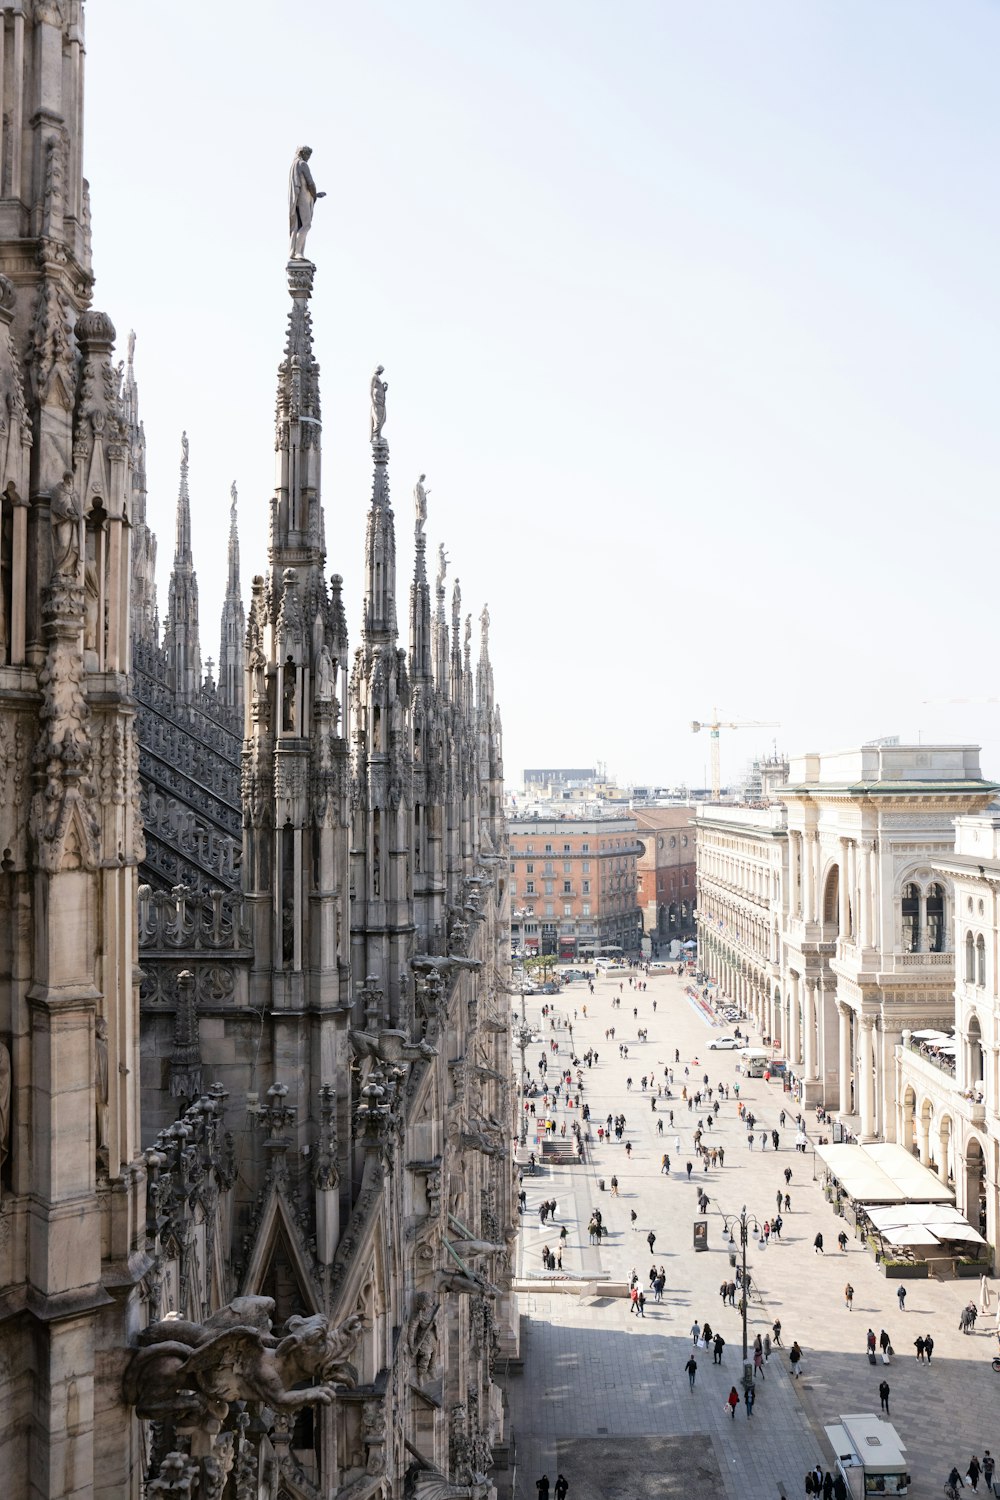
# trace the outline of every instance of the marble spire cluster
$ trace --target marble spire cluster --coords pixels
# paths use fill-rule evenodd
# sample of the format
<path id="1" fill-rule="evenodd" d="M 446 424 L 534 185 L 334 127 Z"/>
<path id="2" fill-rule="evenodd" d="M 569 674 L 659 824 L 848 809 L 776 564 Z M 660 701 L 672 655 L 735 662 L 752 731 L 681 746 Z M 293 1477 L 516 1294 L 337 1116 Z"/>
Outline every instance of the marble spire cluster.
<path id="1" fill-rule="evenodd" d="M 407 639 L 400 639 L 395 520 L 390 494 L 387 383 L 379 365 L 370 382 L 372 483 L 361 566 L 363 601 L 357 646 L 351 656 L 340 573 L 328 574 L 322 497 L 320 388 L 310 308 L 316 268 L 296 252 L 286 268 L 290 305 L 275 404 L 275 468 L 266 567 L 253 577 L 242 652 L 242 740 L 234 756 L 242 848 L 229 846 L 233 792 L 201 799 L 211 762 L 184 751 L 183 730 L 211 739 L 232 707 L 233 628 L 224 623 L 218 687 L 181 711 L 166 755 L 162 695 L 144 683 L 145 801 L 151 834 L 140 904 L 146 1048 L 170 1065 L 146 1099 L 148 1119 L 160 1130 L 153 1169 L 172 1160 L 177 1101 L 225 1085 L 225 1122 L 239 1143 L 239 1177 L 218 1176 L 217 1211 L 202 1229 L 212 1257 L 232 1266 L 230 1288 L 273 1301 L 275 1322 L 310 1308 L 332 1329 L 368 1329 L 354 1356 L 363 1403 L 337 1402 L 329 1421 L 310 1430 L 324 1495 L 362 1494 L 375 1479 L 400 1492 L 475 1496 L 503 1430 L 492 1365 L 502 1340 L 517 1340 L 506 1246 L 517 1218 L 507 1143 L 511 1113 L 504 968 L 507 906 L 501 751 L 485 610 L 476 665 L 457 580 L 447 615 L 442 546 L 434 599 L 428 579 L 425 475 L 415 486 L 415 551 Z M 142 1418 L 164 1407 L 151 1381 L 157 1356 L 138 1350 L 125 1395 Z M 311 200 L 301 152 L 293 172 L 293 250 L 301 251 Z M 162 1463 L 198 1472 L 198 1446 L 176 1431 Z M 180 1243 L 195 1208 L 172 1188 L 170 1244 Z M 272 1432 L 241 1450 L 249 1469 L 284 1451 Z M 235 622 L 239 572 L 234 497 L 227 616 Z M 181 505 L 175 575 L 187 579 L 189 511 Z M 153 1302 L 166 1314 L 170 1255 L 164 1254 Z M 207 1294 L 189 1315 L 197 1323 L 217 1311 Z"/>

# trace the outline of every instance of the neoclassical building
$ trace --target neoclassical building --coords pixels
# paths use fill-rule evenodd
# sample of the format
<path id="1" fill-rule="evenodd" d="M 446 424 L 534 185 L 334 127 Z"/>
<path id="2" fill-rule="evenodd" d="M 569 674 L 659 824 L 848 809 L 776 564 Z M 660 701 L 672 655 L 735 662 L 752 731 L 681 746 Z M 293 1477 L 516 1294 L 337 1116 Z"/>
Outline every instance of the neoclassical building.
<path id="1" fill-rule="evenodd" d="M 936 860 L 932 876 L 949 892 L 948 911 L 954 934 L 955 962 L 954 999 L 940 1030 L 954 1034 L 944 1051 L 907 1031 L 896 1053 L 897 1138 L 955 1187 L 957 1206 L 994 1248 L 1000 1235 L 1000 992 L 997 955 L 1000 950 L 1000 811 L 993 807 L 982 815 L 956 818 L 954 850 Z"/>
<path id="2" fill-rule="evenodd" d="M 274 417 L 275 478 L 265 559 L 243 606 L 234 491 L 218 671 L 204 663 L 190 519 L 198 456 L 182 438 L 173 571 L 161 630 L 133 338 L 118 365 L 110 319 L 91 308 L 90 207 L 82 171 L 83 0 L 27 0 L 3 10 L 0 284 L 0 1333 L 0 1458 L 10 1499 L 71 1496 L 385 1500 L 390 1496 L 483 1500 L 507 1442 L 496 1361 L 515 1339 L 510 1252 L 515 1233 L 509 1004 L 507 835 L 502 806 L 502 737 L 489 654 L 489 611 L 480 611 L 477 652 L 457 579 L 447 597 L 443 547 L 433 586 L 427 577 L 426 494 L 418 482 L 408 611 L 401 628 L 382 367 L 372 376 L 371 459 L 360 628 L 352 657 L 340 574 L 327 572 L 319 369 L 310 306 L 316 267 L 303 257 L 310 181 L 307 151 L 293 165 L 295 227 Z"/>
<path id="3" fill-rule="evenodd" d="M 698 810 L 699 920 L 705 964 L 783 1050 L 808 1102 L 840 1111 L 864 1139 L 897 1138 L 897 1050 L 904 1032 L 947 1025 L 952 1011 L 955 962 L 951 881 L 940 864 L 953 848 L 955 819 L 983 810 L 997 789 L 981 775 L 977 748 L 969 746 L 912 746 L 879 743 L 848 751 L 801 756 L 790 761 L 787 783 L 771 793 L 781 805 L 758 809 L 708 807 Z"/>

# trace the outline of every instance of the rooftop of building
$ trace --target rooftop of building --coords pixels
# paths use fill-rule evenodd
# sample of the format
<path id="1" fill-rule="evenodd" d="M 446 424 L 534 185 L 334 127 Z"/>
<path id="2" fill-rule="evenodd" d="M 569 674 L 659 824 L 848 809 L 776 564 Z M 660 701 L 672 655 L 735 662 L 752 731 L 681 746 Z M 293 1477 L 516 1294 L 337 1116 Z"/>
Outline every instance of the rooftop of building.
<path id="1" fill-rule="evenodd" d="M 980 747 L 972 744 L 917 744 L 875 743 L 826 752 L 810 752 L 790 758 L 787 785 L 777 790 L 779 796 L 794 796 L 819 792 L 835 792 L 851 794 L 897 794 L 917 792 L 987 792 L 996 787 L 982 776 L 980 765 Z"/>

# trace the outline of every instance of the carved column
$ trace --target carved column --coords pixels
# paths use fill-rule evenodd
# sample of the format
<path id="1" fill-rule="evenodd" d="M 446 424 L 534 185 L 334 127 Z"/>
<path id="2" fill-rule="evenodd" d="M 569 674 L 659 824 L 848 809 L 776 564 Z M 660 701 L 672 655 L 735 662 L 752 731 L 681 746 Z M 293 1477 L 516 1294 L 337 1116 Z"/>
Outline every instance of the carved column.
<path id="1" fill-rule="evenodd" d="M 875 1135 L 874 1060 L 874 1039 L 873 1034 L 875 1017 L 861 1015 L 859 1019 L 858 1048 L 860 1132 L 862 1141 L 872 1140 Z"/>
<path id="2" fill-rule="evenodd" d="M 805 922 L 814 922 L 816 915 L 816 894 L 815 890 L 813 848 L 815 841 L 815 834 L 809 832 L 799 837 L 802 850 L 802 876 L 803 882 L 802 915 Z"/>
<path id="3" fill-rule="evenodd" d="M 816 1026 L 815 999 L 816 979 L 807 976 L 804 980 L 804 1007 L 803 1020 L 804 1042 L 804 1075 L 807 1082 L 816 1078 Z"/>
<path id="4" fill-rule="evenodd" d="M 872 923 L 871 848 L 871 840 L 863 840 L 860 846 L 861 880 L 859 938 L 862 949 L 866 950 L 871 947 Z"/>
<path id="5" fill-rule="evenodd" d="M 849 864 L 848 847 L 849 841 L 845 838 L 840 839 L 840 858 L 838 876 L 838 915 L 839 937 L 845 940 L 849 935 L 850 920 L 849 915 Z"/>
<path id="6" fill-rule="evenodd" d="M 843 1115 L 850 1115 L 852 1111 L 851 1086 L 852 1066 L 851 1031 L 851 1009 L 846 1003 L 838 1001 L 837 1008 L 839 1019 L 839 1112 Z"/>

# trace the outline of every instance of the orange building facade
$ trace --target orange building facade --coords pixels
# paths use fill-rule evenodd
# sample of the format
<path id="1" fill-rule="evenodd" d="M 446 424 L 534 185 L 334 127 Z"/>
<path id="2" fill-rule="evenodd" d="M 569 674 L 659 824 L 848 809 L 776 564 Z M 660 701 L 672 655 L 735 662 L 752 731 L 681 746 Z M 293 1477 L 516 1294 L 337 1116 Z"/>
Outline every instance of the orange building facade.
<path id="1" fill-rule="evenodd" d="M 637 899 L 637 865 L 640 849 L 635 815 L 621 814 L 601 818 L 541 817 L 509 818 L 512 931 L 512 948 L 525 956 L 547 953 L 568 961 L 594 959 L 604 949 L 619 948 L 624 955 L 639 955 L 643 921 Z"/>

